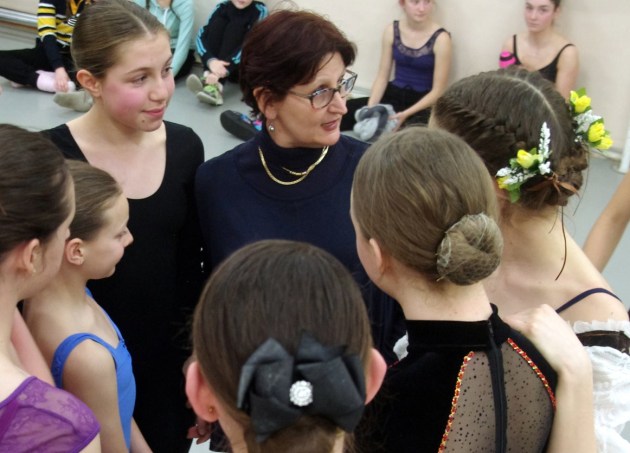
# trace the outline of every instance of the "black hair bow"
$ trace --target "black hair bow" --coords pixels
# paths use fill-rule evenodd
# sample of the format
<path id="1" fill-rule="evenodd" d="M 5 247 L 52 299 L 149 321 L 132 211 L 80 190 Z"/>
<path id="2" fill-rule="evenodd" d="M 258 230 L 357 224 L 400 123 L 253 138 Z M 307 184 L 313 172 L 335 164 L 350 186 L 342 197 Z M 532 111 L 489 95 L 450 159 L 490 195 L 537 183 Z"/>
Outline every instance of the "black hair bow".
<path id="1" fill-rule="evenodd" d="M 365 384 L 362 363 L 357 355 L 343 355 L 345 347 L 326 347 L 321 344 L 311 335 L 306 332 L 302 334 L 295 358 L 290 355 L 279 342 L 271 338 L 265 341 L 249 358 L 241 370 L 237 399 L 237 407 L 249 414 L 257 442 L 263 442 L 276 431 L 292 425 L 304 414 L 321 416 L 326 418 L 347 432 L 354 430 L 362 415 L 365 404 Z"/>

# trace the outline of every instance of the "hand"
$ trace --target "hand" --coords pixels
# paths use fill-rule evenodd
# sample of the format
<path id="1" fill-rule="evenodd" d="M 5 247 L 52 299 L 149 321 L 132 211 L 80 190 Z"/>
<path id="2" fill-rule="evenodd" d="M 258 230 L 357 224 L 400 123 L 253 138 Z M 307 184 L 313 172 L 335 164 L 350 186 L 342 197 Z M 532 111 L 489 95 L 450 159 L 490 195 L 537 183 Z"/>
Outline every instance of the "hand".
<path id="1" fill-rule="evenodd" d="M 213 85 L 218 83 L 219 81 L 219 77 L 214 73 L 207 71 L 206 71 L 204 80 L 206 85 Z"/>
<path id="2" fill-rule="evenodd" d="M 221 60 L 215 59 L 208 62 L 208 69 L 220 79 L 226 77 L 228 74 L 227 66 L 229 66 L 229 62 Z"/>
<path id="3" fill-rule="evenodd" d="M 203 443 L 209 439 L 212 431 L 211 426 L 212 424 L 198 417 L 197 417 L 195 425 L 188 429 L 187 438 L 190 439 L 196 439 L 196 445 Z"/>
<path id="4" fill-rule="evenodd" d="M 56 91 L 61 92 L 68 92 L 68 83 L 70 80 L 69 76 L 65 68 L 61 67 L 55 70 L 55 85 Z"/>
<path id="5" fill-rule="evenodd" d="M 396 127 L 394 128 L 392 132 L 398 131 L 409 116 L 409 115 L 404 112 L 406 111 L 401 111 L 403 112 L 396 113 L 396 114 L 389 117 L 390 120 L 395 120 L 397 123 Z"/>
<path id="6" fill-rule="evenodd" d="M 519 331 L 531 341 L 555 370 L 560 375 L 567 373 L 591 375 L 591 364 L 587 353 L 568 323 L 548 305 L 541 305 L 535 308 L 523 311 L 503 318 L 510 326 Z"/>

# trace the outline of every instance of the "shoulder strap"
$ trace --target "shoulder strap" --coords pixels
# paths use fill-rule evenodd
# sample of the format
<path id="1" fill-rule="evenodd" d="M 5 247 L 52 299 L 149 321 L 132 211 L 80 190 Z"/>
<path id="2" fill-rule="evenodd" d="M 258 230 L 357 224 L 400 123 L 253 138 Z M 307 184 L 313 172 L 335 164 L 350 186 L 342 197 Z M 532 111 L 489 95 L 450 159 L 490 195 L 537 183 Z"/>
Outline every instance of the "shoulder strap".
<path id="1" fill-rule="evenodd" d="M 397 20 L 393 21 L 394 45 L 398 45 L 400 42 L 400 35 L 399 22 L 400 21 Z"/>
<path id="2" fill-rule="evenodd" d="M 112 347 L 97 336 L 90 333 L 80 333 L 76 334 L 73 334 L 62 341 L 55 351 L 51 366 L 51 370 L 56 386 L 63 389 L 62 383 L 63 371 L 66 361 L 73 349 L 85 340 L 91 340 L 105 347 L 109 352 L 113 354 Z"/>
<path id="3" fill-rule="evenodd" d="M 430 41 L 433 40 L 433 41 L 443 32 L 450 33 L 444 29 L 445 28 L 441 27 L 435 31 L 432 35 L 430 39 Z"/>
<path id="4" fill-rule="evenodd" d="M 554 60 L 554 62 L 557 62 L 559 59 L 563 51 L 568 47 L 574 46 L 573 44 L 569 43 L 568 43 L 560 49 Z"/>
<path id="5" fill-rule="evenodd" d="M 515 33 L 513 36 L 513 50 L 512 52 L 514 56 L 518 59 L 517 54 L 517 37 Z"/>
<path id="6" fill-rule="evenodd" d="M 593 294 L 598 293 L 602 293 L 607 294 L 619 300 L 619 297 L 610 291 L 606 289 L 602 288 L 593 288 L 579 294 L 557 309 L 556 311 L 558 314 Z"/>
<path id="7" fill-rule="evenodd" d="M 449 33 L 443 28 L 440 28 L 434 32 L 427 42 L 423 47 L 426 47 L 431 53 L 433 50 L 433 48 L 438 36 L 443 32 Z"/>

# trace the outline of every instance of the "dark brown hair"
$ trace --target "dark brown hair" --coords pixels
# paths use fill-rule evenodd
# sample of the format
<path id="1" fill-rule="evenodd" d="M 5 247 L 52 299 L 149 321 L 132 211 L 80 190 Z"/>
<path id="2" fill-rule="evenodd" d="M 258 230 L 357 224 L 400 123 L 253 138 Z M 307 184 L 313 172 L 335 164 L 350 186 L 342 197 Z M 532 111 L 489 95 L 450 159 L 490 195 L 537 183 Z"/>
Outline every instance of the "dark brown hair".
<path id="1" fill-rule="evenodd" d="M 31 132 L 12 125 L 0 124 L 0 261 L 4 259 L 4 255 L 19 244 L 32 239 L 39 239 L 45 244 L 51 236 L 68 217 L 72 209 L 70 198 L 72 180 L 62 154 L 53 143 L 40 133 Z"/>
<path id="2" fill-rule="evenodd" d="M 561 1 L 562 0 L 549 0 L 554 6 L 554 10 L 558 9 L 560 7 Z"/>
<path id="3" fill-rule="evenodd" d="M 402 131 L 382 137 L 366 151 L 355 170 L 352 193 L 352 211 L 361 233 L 367 239 L 374 238 L 387 253 L 405 266 L 434 281 L 443 278 L 460 285 L 474 283 L 490 275 L 498 266 L 502 250 L 502 238 L 496 222 L 497 206 L 493 183 L 482 161 L 464 141 L 448 132 L 420 127 L 409 127 Z M 448 240 L 449 250 L 439 250 L 443 240 Z M 443 265 L 438 269 L 439 259 Z"/>
<path id="4" fill-rule="evenodd" d="M 551 131 L 551 169 L 560 181 L 579 190 L 583 182 L 583 171 L 588 167 L 588 152 L 586 147 L 576 139 L 574 124 L 566 101 L 557 91 L 552 83 L 541 77 L 538 73 L 511 67 L 467 77 L 450 86 L 432 108 L 432 119 L 438 126 L 463 138 L 480 156 L 493 176 L 502 168 L 508 166 L 511 158 L 515 158 L 519 149 L 529 150 L 539 146 L 541 126 L 546 122 Z M 552 184 L 552 180 L 539 175 L 522 184 L 519 204 L 530 209 L 539 209 L 546 205 L 555 206 L 565 206 L 573 192 L 559 185 Z"/>
<path id="5" fill-rule="evenodd" d="M 102 170 L 80 161 L 70 160 L 68 164 L 75 186 L 75 201 L 76 211 L 70 226 L 70 237 L 88 241 L 94 238 L 105 223 L 104 212 L 111 207 L 122 193 L 122 189 L 110 174 Z"/>
<path id="6" fill-rule="evenodd" d="M 269 338 L 277 340 L 289 353 L 294 355 L 303 331 L 309 332 L 324 346 L 345 346 L 345 354 L 357 354 L 367 366 L 371 344 L 370 328 L 362 296 L 350 273 L 339 261 L 327 252 L 306 243 L 278 240 L 267 240 L 247 245 L 233 254 L 216 269 L 206 286 L 195 311 L 193 326 L 193 339 L 194 351 L 204 376 L 217 395 L 225 404 L 231 417 L 243 427 L 249 453 L 273 452 L 330 453 L 339 430 L 333 423 L 321 417 L 302 416 L 295 425 L 277 432 L 259 445 L 256 441 L 247 414 L 237 409 L 236 402 L 239 378 L 243 365 L 254 351 Z"/>
<path id="7" fill-rule="evenodd" d="M 79 19 L 73 33 L 71 48 L 71 53 L 77 70 L 84 69 L 90 72 L 94 77 L 103 78 L 109 68 L 115 65 L 120 55 L 121 46 L 129 42 L 148 36 L 154 36 L 160 33 L 168 34 L 167 30 L 150 12 L 131 1 L 125 0 L 100 0 L 86 6 Z"/>
<path id="8" fill-rule="evenodd" d="M 335 25 L 318 14 L 302 11 L 279 10 L 272 13 L 265 19 L 257 23 L 247 35 L 243 46 L 240 70 L 240 83 L 243 95 L 243 101 L 257 113 L 260 112 L 254 94 L 255 89 L 262 88 L 269 100 L 282 100 L 295 85 L 306 83 L 313 79 L 325 60 L 336 53 L 340 54 L 345 66 L 350 66 L 354 61 L 356 54 L 355 47 Z"/>

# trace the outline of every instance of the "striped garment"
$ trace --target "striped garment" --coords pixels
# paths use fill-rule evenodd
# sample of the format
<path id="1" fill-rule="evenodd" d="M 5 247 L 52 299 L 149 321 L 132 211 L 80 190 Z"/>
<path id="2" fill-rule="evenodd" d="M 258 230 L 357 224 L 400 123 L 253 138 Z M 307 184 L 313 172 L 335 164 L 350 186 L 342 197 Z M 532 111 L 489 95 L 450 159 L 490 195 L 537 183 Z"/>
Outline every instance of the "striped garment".
<path id="1" fill-rule="evenodd" d="M 60 47 L 65 48 L 70 46 L 73 31 L 78 17 L 84 6 L 89 3 L 89 0 L 50 0 L 39 2 L 37 13 L 38 36 L 42 43 L 47 36 L 53 36 Z"/>

